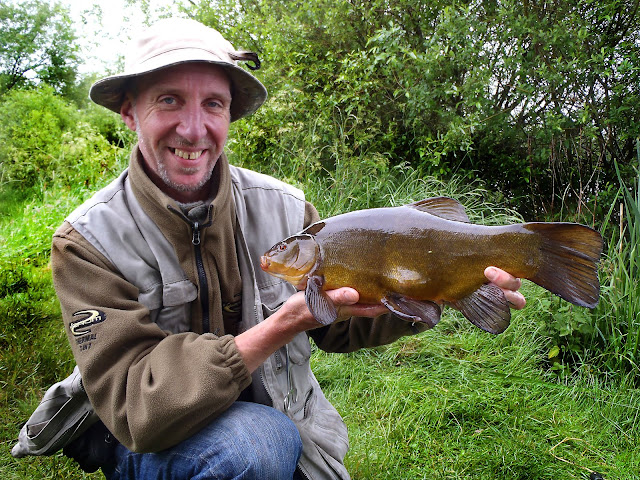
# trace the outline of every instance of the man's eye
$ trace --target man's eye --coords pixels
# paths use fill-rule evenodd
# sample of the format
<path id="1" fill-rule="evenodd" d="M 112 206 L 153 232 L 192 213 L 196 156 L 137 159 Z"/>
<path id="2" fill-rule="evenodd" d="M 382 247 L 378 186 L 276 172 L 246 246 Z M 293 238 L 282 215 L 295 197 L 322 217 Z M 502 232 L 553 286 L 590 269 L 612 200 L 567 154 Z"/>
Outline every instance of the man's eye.
<path id="1" fill-rule="evenodd" d="M 161 100 L 161 102 L 167 105 L 171 105 L 175 104 L 175 99 L 172 97 L 163 97 Z"/>

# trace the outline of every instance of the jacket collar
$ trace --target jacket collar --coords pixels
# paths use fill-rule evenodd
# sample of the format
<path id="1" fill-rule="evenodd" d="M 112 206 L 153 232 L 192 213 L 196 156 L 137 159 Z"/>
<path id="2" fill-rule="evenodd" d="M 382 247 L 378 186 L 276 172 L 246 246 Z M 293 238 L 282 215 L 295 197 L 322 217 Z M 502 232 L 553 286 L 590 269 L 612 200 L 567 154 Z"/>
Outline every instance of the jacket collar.
<path id="1" fill-rule="evenodd" d="M 181 222 L 176 222 L 176 215 L 168 211 L 181 212 L 179 204 L 156 186 L 146 173 L 143 165 L 144 159 L 138 145 L 134 146 L 131 154 L 129 168 L 129 177 L 134 194 L 144 210 L 158 225 L 164 231 L 173 232 L 177 229 L 183 230 Z M 231 179 L 228 160 L 224 152 L 217 160 L 212 177 L 209 205 L 210 217 L 214 222 L 219 215 L 230 214 L 234 213 L 232 194 Z"/>

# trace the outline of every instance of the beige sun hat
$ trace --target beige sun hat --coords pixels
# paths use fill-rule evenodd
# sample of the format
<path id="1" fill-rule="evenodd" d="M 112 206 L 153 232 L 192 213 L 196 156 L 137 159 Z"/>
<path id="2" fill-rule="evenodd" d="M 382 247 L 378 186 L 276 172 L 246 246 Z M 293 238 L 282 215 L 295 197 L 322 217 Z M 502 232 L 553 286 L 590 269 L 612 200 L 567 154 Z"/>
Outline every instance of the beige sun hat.
<path id="1" fill-rule="evenodd" d="M 125 68 L 123 73 L 103 78 L 92 85 L 89 95 L 94 102 L 118 113 L 124 98 L 126 83 L 133 78 L 175 65 L 190 62 L 203 62 L 218 65 L 225 69 L 232 83 L 231 121 L 250 115 L 262 105 L 267 97 L 267 90 L 260 81 L 245 69 L 238 65 L 238 61 L 246 61 L 251 70 L 259 69 L 260 63 L 257 55 L 251 52 L 237 51 L 219 32 L 196 21 L 182 18 L 167 18 L 157 22 L 141 33 L 128 47 L 125 56 Z"/>

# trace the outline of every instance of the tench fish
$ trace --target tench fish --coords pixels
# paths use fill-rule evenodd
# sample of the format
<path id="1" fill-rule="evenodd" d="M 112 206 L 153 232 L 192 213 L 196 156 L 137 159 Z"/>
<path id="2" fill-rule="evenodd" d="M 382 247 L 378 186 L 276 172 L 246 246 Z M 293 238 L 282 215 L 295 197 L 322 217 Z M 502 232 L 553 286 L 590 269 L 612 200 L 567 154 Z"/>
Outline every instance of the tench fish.
<path id="1" fill-rule="evenodd" d="M 360 210 L 336 216 L 314 223 L 301 232 L 276 244 L 260 258 L 263 271 L 286 280 L 305 293 L 306 304 L 318 322 L 328 325 L 337 319 L 337 310 L 324 291 L 347 286 L 359 291 L 361 303 L 384 304 L 391 312 L 408 321 L 425 323 L 432 327 L 440 321 L 441 305 L 448 305 L 462 312 L 465 317 L 481 329 L 496 334 L 503 332 L 510 323 L 510 308 L 502 290 L 488 282 L 483 272 L 487 266 L 496 266 L 517 277 L 530 280 L 575 305 L 592 308 L 597 306 L 600 288 L 596 268 L 602 251 L 602 235 L 589 227 L 572 223 L 527 223 L 502 226 L 484 226 L 471 223 L 462 205 L 453 198 L 435 197 L 404 206 Z"/>

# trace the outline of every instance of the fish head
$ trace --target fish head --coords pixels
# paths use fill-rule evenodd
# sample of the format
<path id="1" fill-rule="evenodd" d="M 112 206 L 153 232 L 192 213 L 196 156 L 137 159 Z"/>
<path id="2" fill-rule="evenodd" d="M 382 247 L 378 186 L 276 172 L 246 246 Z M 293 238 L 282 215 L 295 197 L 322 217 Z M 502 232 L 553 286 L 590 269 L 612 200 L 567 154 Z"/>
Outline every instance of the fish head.
<path id="1" fill-rule="evenodd" d="M 312 235 L 306 234 L 298 234 L 290 237 L 276 244 L 261 257 L 261 269 L 274 276 L 284 279 L 295 286 L 300 289 L 304 288 L 309 273 L 312 272 L 320 260 L 320 249 L 318 244 Z"/>

